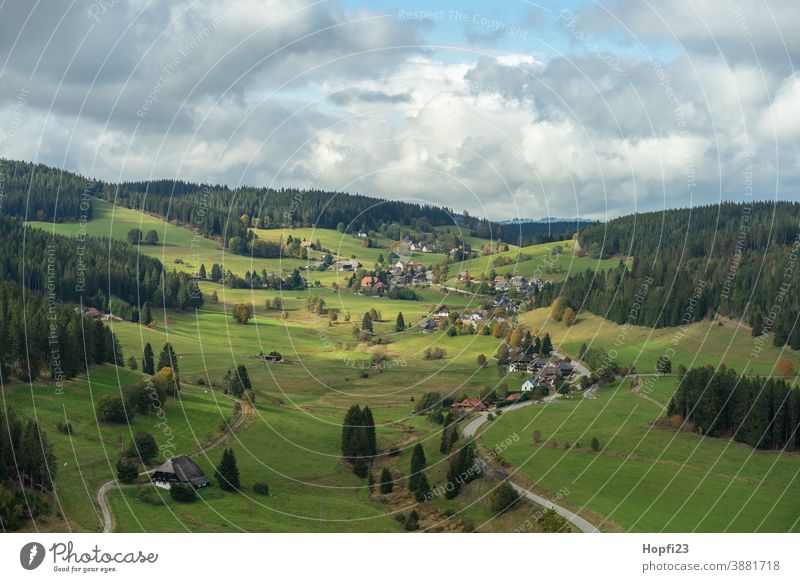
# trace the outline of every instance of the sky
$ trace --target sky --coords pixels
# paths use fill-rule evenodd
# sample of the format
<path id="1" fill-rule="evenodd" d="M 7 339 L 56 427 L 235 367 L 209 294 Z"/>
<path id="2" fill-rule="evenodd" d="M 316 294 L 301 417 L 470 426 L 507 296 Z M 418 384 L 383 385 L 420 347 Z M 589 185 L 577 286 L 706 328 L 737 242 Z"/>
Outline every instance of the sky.
<path id="1" fill-rule="evenodd" d="M 794 65 L 800 61 L 800 8 L 795 0 L 688 0 L 526 1 L 285 1 L 7 0 L 0 3 L 0 158 L 36 161 L 104 180 L 178 179 L 238 185 L 312 188 L 439 204 L 495 220 L 549 216 L 606 219 L 630 213 L 732 201 L 800 199 L 800 81 Z"/>

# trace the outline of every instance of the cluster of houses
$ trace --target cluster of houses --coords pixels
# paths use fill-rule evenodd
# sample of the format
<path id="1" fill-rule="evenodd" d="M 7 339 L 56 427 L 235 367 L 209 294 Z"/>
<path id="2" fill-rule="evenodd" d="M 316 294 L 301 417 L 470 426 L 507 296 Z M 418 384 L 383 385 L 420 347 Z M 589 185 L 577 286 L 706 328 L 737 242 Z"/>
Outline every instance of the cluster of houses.
<path id="1" fill-rule="evenodd" d="M 539 289 L 543 286 L 544 281 L 537 277 L 515 276 L 508 278 L 502 275 L 497 275 L 491 283 L 496 292 L 504 293 L 513 289 L 518 292 L 522 293 L 534 290 L 534 288 Z"/>
<path id="2" fill-rule="evenodd" d="M 516 360 L 510 364 L 509 370 L 513 372 L 525 372 L 531 375 L 522 383 L 520 390 L 523 392 L 530 392 L 538 388 L 546 388 L 550 389 L 555 388 L 559 379 L 566 379 L 572 376 L 574 372 L 574 366 L 565 360 L 558 359 L 548 363 L 536 357 L 530 358 L 524 357 Z"/>
<path id="3" fill-rule="evenodd" d="M 413 260 L 408 261 L 398 260 L 390 266 L 389 271 L 392 284 L 397 285 L 421 285 L 433 283 L 433 271 L 425 268 L 419 261 Z"/>
<path id="4" fill-rule="evenodd" d="M 416 252 L 429 253 L 436 252 L 436 247 L 431 243 L 417 242 L 407 237 L 403 242 L 409 251 Z"/>

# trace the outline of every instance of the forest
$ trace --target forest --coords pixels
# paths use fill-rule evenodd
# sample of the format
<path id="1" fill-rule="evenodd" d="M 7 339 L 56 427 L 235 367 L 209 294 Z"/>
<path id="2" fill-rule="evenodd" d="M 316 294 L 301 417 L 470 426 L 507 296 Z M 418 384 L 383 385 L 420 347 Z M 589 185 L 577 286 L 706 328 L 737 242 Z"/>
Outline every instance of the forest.
<path id="1" fill-rule="evenodd" d="M 798 287 L 800 276 L 796 261 L 800 255 L 800 203 L 773 203 L 731 204 L 626 216 L 582 231 L 579 236 L 581 250 L 593 257 L 634 256 L 627 264 L 621 260 L 618 267 L 605 272 L 588 270 L 570 278 L 570 284 L 563 287 L 546 286 L 536 301 L 540 306 L 549 305 L 557 296 L 575 310 L 584 309 L 620 324 L 626 323 L 654 327 L 678 326 L 718 316 L 744 319 L 752 325 L 754 337 L 772 332 L 775 346 L 787 345 L 800 350 L 800 329 L 796 324 L 800 311 L 800 295 L 787 291 Z"/>
<path id="2" fill-rule="evenodd" d="M 5 532 L 17 529 L 26 521 L 48 510 L 46 500 L 38 494 L 52 491 L 57 469 L 56 457 L 45 431 L 41 430 L 38 421 L 31 419 L 24 419 L 17 416 L 13 409 L 3 407 L 0 413 L 0 530 Z"/>
<path id="3" fill-rule="evenodd" d="M 730 438 L 759 449 L 800 450 L 800 391 L 793 389 L 782 379 L 740 376 L 732 370 L 703 367 L 690 370 L 682 379 L 668 406 L 668 415 L 679 415 L 684 422 L 688 421 L 696 431 L 707 436 Z"/>
<path id="4" fill-rule="evenodd" d="M 5 215 L 32 220 L 59 222 L 86 220 L 92 220 L 92 209 L 90 198 L 100 190 L 99 183 L 72 173 L 48 167 L 44 165 L 2 159 L 0 163 L 0 211 Z"/>
<path id="5" fill-rule="evenodd" d="M 140 254 L 135 247 L 120 241 L 91 237 L 80 239 L 51 234 L 41 229 L 27 228 L 17 220 L 0 217 L 0 278 L 19 282 L 27 289 L 41 295 L 50 295 L 59 301 L 77 303 L 108 311 L 111 304 L 116 304 L 121 315 L 129 314 L 128 320 L 136 313 L 134 306 L 148 302 L 153 306 L 189 309 L 202 306 L 203 298 L 195 280 L 185 273 L 166 271 L 157 259 Z"/>

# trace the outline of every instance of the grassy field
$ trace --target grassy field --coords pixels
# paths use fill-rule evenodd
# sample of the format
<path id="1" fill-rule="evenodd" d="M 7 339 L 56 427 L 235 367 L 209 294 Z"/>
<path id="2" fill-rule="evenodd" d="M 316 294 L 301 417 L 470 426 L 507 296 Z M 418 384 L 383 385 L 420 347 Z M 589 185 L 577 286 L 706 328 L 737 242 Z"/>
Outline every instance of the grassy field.
<path id="1" fill-rule="evenodd" d="M 726 320 L 700 322 L 677 328 L 653 329 L 635 326 L 625 327 L 586 312 L 579 314 L 576 323 L 571 327 L 549 320 L 549 309 L 539 309 L 523 314 L 520 321 L 532 329 L 550 333 L 556 345 L 569 354 L 577 356 L 582 345 L 603 347 L 606 351 L 617 350 L 617 363 L 621 366 L 635 365 L 638 371 L 644 373 L 653 373 L 659 357 L 666 353 L 670 354 L 674 371 L 679 363 L 689 368 L 706 365 L 716 366 L 723 364 L 738 371 L 766 375 L 776 375 L 775 367 L 780 360 L 787 359 L 793 361 L 796 369 L 800 369 L 800 354 L 794 350 L 774 348 L 769 341 L 755 358 L 750 355 L 754 346 L 749 326 Z"/>
<path id="2" fill-rule="evenodd" d="M 129 446 L 134 432 L 144 430 L 154 435 L 159 444 L 179 452 L 187 452 L 199 448 L 217 434 L 220 423 L 232 415 L 232 404 L 230 400 L 203 389 L 186 386 L 178 402 L 170 401 L 165 403 L 166 425 L 159 426 L 160 419 L 137 416 L 130 426 L 100 423 L 95 419 L 94 402 L 104 394 L 120 394 L 120 387 L 139 380 L 140 375 L 111 365 L 92 368 L 88 375 L 65 383 L 63 394 L 56 394 L 54 384 L 42 383 L 31 386 L 15 384 L 5 386 L 3 391 L 4 403 L 15 410 L 18 415 L 37 419 L 52 443 L 57 457 L 57 470 L 56 486 L 65 522 L 57 527 L 74 531 L 99 531 L 102 522 L 95 504 L 95 493 L 100 484 L 115 477 L 114 466 L 122 449 Z M 73 426 L 73 433 L 69 435 L 61 433 L 56 428 L 60 421 L 69 421 Z M 166 437 L 162 426 L 168 426 L 172 438 Z"/>
<path id="3" fill-rule="evenodd" d="M 286 272 L 306 266 L 309 261 L 292 258 L 264 259 L 237 255 L 223 250 L 219 242 L 198 236 L 189 228 L 174 225 L 158 217 L 111 204 L 103 200 L 93 199 L 93 220 L 83 225 L 76 223 L 66 223 L 56 224 L 33 221 L 26 223 L 31 226 L 67 236 L 77 236 L 83 227 L 88 235 L 112 238 L 118 240 L 126 240 L 129 230 L 137 228 L 145 232 L 152 229 L 157 231 L 159 238 L 158 245 L 140 245 L 141 252 L 159 259 L 168 268 L 196 272 L 201 264 L 205 264 L 208 270 L 214 262 L 222 265 L 224 269 L 242 276 L 248 271 Z M 298 228 L 294 229 L 254 229 L 257 235 L 266 240 L 284 240 L 289 236 L 303 240 L 320 241 L 324 246 L 345 259 L 355 256 L 367 268 L 371 268 L 381 253 L 388 261 L 393 242 L 383 237 L 373 240 L 380 246 L 372 248 L 363 248 L 363 240 L 351 234 L 345 234 L 329 229 Z M 307 275 L 310 280 L 318 280 L 327 286 L 334 282 L 344 285 L 350 274 L 330 271 L 319 272 L 313 271 Z M 414 252 L 411 257 L 426 265 L 444 261 L 445 256 L 441 254 Z M 309 256 L 310 262 L 319 257 L 321 253 L 312 251 Z"/>
<path id="4" fill-rule="evenodd" d="M 631 392 L 627 380 L 599 390 L 596 400 L 575 399 L 542 406 L 532 406 L 503 414 L 481 434 L 481 441 L 489 445 L 513 433 L 521 437 L 505 451 L 505 457 L 519 469 L 520 475 L 547 491 L 568 490 L 567 501 L 572 508 L 585 508 L 607 519 L 603 527 L 621 526 L 625 531 L 672 532 L 706 531 L 721 532 L 783 532 L 800 530 L 800 490 L 796 485 L 800 462 L 798 454 L 755 450 L 741 444 L 653 426 L 662 413 L 656 405 Z M 661 379 L 651 387 L 651 396 L 665 402 L 674 387 L 670 379 Z M 589 446 L 592 436 L 599 439 L 602 451 L 594 454 Z M 534 444 L 532 437 L 534 431 L 539 431 L 542 443 Z"/>
<path id="5" fill-rule="evenodd" d="M 559 282 L 566 280 L 572 274 L 581 273 L 587 269 L 595 271 L 608 269 L 618 264 L 620 259 L 594 259 L 576 256 L 574 252 L 574 242 L 569 240 L 544 244 L 519 248 L 515 247 L 506 252 L 471 259 L 450 266 L 448 285 L 462 286 L 457 277 L 461 271 L 468 271 L 473 278 L 488 276 L 493 268 L 498 275 L 510 274 L 515 275 L 536 276 L 544 280 Z M 496 261 L 502 258 L 512 259 L 512 263 L 502 266 L 493 266 Z M 552 254 L 553 249 L 558 246 L 562 247 L 563 252 L 559 254 Z M 525 260 L 517 260 L 523 255 L 530 257 Z"/>

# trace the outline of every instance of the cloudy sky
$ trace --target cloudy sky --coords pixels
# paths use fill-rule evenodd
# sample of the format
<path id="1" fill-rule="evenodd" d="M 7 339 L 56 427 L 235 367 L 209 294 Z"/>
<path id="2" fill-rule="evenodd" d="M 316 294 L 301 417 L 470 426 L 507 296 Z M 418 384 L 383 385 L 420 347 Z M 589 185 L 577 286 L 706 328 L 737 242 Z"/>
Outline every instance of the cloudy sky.
<path id="1" fill-rule="evenodd" d="M 800 9 L 796 0 L 608 0 L 602 2 L 464 1 L 286 1 L 8 0 L 0 2 L 0 157 L 33 160 L 109 180 L 173 177 L 232 185 L 295 186 L 350 191 L 391 198 L 432 201 L 494 219 L 549 216 L 605 218 L 631 212 L 745 199 L 797 199 L 800 182 L 800 82 L 795 67 L 800 60 Z"/>

